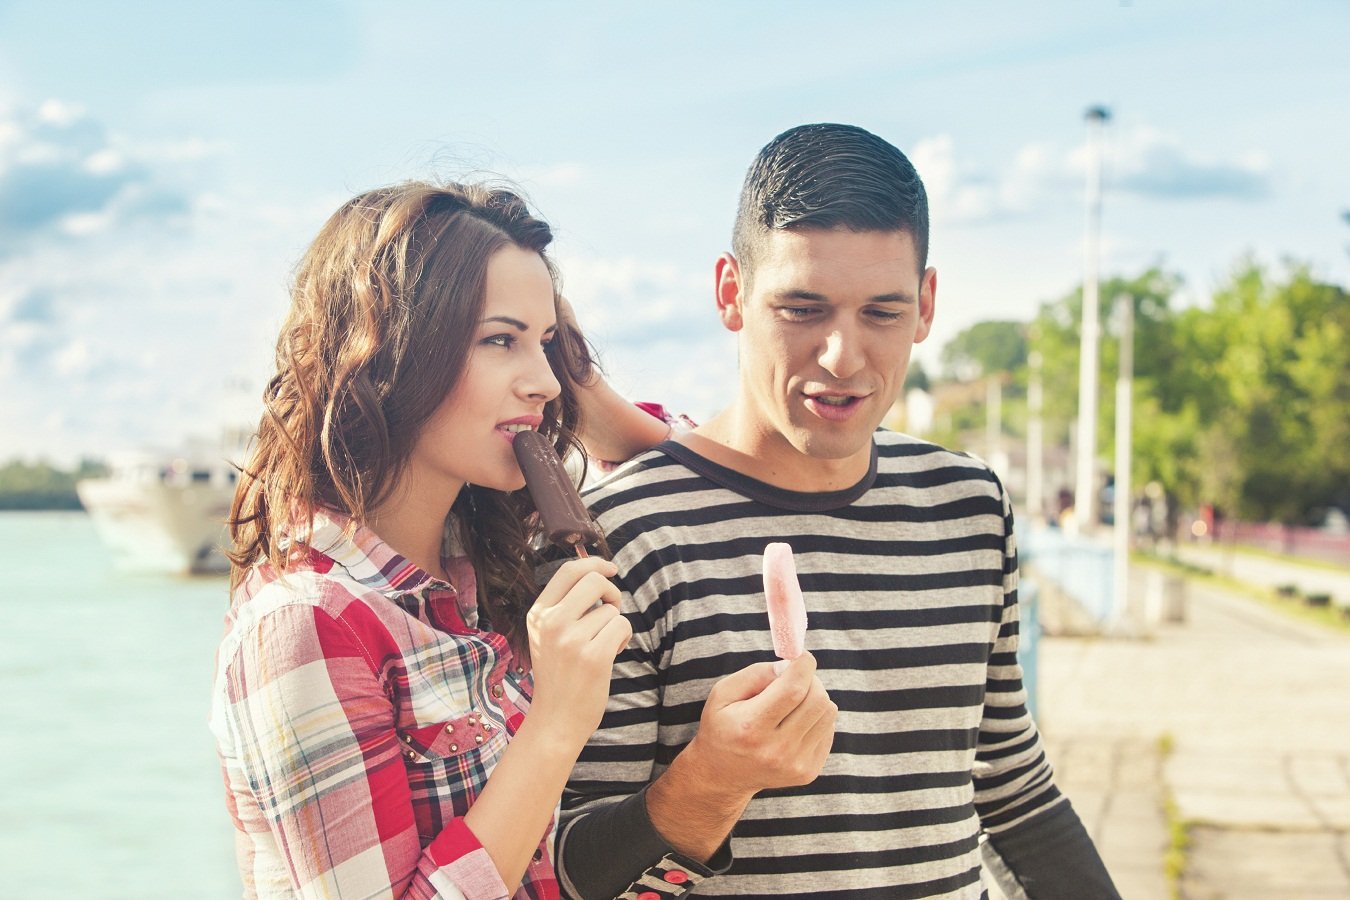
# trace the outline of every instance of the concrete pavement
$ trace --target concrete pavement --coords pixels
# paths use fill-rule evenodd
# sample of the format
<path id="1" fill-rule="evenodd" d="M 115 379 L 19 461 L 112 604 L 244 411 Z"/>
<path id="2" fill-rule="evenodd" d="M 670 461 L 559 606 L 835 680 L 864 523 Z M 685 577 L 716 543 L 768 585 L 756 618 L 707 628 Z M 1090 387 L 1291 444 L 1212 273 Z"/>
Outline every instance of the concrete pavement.
<path id="1" fill-rule="evenodd" d="M 1164 859 L 1172 842 L 1168 819 L 1186 824 L 1190 842 L 1178 884 L 1180 898 L 1250 900 L 1350 898 L 1350 637 L 1288 618 L 1234 591 L 1203 582 L 1189 581 L 1184 620 L 1132 631 L 1144 637 L 1041 637 L 1039 655 L 1039 722 L 1061 783 L 1092 833 L 1125 898 L 1168 898 Z M 1143 605 L 1144 571 L 1132 576 L 1131 610 Z"/>
<path id="2" fill-rule="evenodd" d="M 1295 585 L 1302 594 L 1326 593 L 1330 595 L 1334 604 L 1350 608 L 1350 559 L 1346 559 L 1346 568 L 1339 570 L 1315 564 L 1303 564 L 1258 554 L 1248 553 L 1221 545 L 1193 542 L 1185 542 L 1174 546 L 1176 556 L 1183 561 L 1210 569 L 1215 573 L 1252 585 L 1274 589 L 1284 585 Z"/>

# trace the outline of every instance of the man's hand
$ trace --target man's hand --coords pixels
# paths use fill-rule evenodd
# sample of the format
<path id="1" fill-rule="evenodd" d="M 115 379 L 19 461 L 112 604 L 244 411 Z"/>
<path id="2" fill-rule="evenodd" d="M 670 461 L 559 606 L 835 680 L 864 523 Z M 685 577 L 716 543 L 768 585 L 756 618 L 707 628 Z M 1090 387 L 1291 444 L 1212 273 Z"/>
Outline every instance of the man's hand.
<path id="1" fill-rule="evenodd" d="M 725 677 L 715 684 L 706 702 L 697 735 L 647 791 L 647 809 L 653 825 L 677 851 L 704 862 L 716 851 L 754 794 L 764 789 L 808 784 L 819 775 L 832 745 L 837 710 L 817 676 L 815 658 L 808 652 L 793 661 L 778 675 L 772 663 L 755 664 Z"/>

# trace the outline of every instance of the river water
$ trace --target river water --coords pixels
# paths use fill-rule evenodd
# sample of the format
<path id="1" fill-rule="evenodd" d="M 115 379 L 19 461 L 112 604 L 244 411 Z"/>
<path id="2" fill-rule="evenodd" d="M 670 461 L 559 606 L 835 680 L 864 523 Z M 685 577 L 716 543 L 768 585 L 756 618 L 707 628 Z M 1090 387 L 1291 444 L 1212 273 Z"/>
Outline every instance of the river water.
<path id="1" fill-rule="evenodd" d="M 118 573 L 84 513 L 0 513 L 0 615 L 0 898 L 238 898 L 241 889 L 233 858 L 232 830 L 207 720 L 215 645 L 220 637 L 227 591 L 226 578 L 163 577 Z"/>

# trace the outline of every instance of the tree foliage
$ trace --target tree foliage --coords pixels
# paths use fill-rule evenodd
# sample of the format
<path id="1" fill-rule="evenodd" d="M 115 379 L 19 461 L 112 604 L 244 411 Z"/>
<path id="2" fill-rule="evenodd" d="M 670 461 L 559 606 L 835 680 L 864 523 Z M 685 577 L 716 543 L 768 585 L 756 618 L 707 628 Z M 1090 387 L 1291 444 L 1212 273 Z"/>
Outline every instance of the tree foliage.
<path id="1" fill-rule="evenodd" d="M 1188 507 L 1209 501 L 1244 519 L 1306 522 L 1328 506 L 1350 507 L 1350 303 L 1343 288 L 1317 281 L 1306 266 L 1290 263 L 1278 278 L 1251 260 L 1242 260 L 1214 294 L 1209 308 L 1174 309 L 1171 301 L 1181 280 L 1155 267 L 1130 279 L 1116 278 L 1101 283 L 1099 294 L 1103 338 L 1100 348 L 1098 445 L 1108 465 L 1114 440 L 1114 385 L 1118 364 L 1118 322 L 1112 311 L 1118 298 L 1129 298 L 1135 313 L 1133 408 L 1133 483 L 1159 482 L 1173 499 Z M 1029 330 L 1030 347 L 1042 355 L 1047 439 L 1065 439 L 1077 405 L 1081 289 L 1043 306 Z"/>
<path id="2" fill-rule="evenodd" d="M 1028 349 L 1025 323 L 1013 321 L 983 321 L 966 328 L 945 344 L 941 352 L 941 359 L 944 375 L 949 378 L 970 381 L 995 373 L 1017 371 L 1026 365 Z"/>
<path id="3" fill-rule="evenodd" d="M 43 462 L 27 463 L 15 460 L 0 466 L 0 510 L 80 509 L 81 505 L 76 493 L 75 483 L 82 478 L 106 474 L 106 467 L 96 462 L 82 461 L 74 472 L 60 469 Z"/>

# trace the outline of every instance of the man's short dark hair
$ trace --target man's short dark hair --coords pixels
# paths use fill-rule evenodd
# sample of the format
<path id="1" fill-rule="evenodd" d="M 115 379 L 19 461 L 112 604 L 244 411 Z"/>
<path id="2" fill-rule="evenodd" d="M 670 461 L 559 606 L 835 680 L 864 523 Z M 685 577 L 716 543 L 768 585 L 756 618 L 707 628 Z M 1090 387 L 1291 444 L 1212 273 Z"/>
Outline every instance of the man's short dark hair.
<path id="1" fill-rule="evenodd" d="M 855 231 L 903 231 L 912 235 L 921 273 L 926 267 L 929 232 L 929 216 L 926 192 L 918 174 L 906 156 L 890 143 L 859 127 L 839 124 L 801 124 L 777 136 L 760 151 L 747 173 L 740 198 L 733 236 L 733 251 L 748 276 L 764 240 L 773 229 L 823 229 L 844 228 Z"/>

